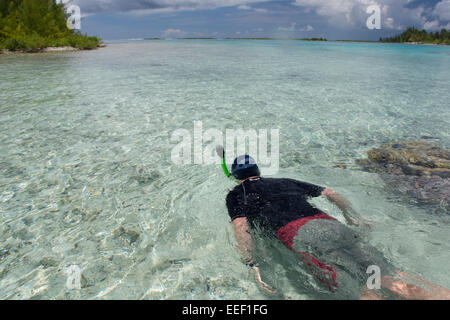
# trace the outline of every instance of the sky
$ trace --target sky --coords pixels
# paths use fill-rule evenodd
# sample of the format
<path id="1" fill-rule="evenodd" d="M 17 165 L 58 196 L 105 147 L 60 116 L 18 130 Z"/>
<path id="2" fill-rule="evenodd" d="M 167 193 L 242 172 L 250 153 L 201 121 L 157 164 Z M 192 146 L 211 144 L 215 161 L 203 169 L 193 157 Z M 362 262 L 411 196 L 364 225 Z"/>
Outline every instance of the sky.
<path id="1" fill-rule="evenodd" d="M 209 37 L 220 38 L 230 37 L 243 38 L 259 38 L 263 37 L 282 38 L 301 38 L 324 37 L 330 40 L 378 40 L 379 38 L 398 34 L 410 26 L 434 32 L 443 28 L 450 29 L 450 0 L 239 0 L 72 0 L 71 4 L 78 5 L 82 14 L 81 31 L 107 40 L 124 39 L 157 38 Z M 368 8 L 374 5 L 380 9 L 380 29 L 368 29 L 367 22 L 374 12 L 367 12 Z"/>

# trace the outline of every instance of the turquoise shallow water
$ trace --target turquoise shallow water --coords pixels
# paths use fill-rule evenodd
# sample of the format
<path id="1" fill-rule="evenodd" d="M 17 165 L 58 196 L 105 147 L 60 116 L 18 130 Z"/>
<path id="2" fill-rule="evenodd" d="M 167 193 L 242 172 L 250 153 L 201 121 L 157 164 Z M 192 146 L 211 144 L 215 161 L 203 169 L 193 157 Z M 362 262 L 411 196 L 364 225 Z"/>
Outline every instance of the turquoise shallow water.
<path id="1" fill-rule="evenodd" d="M 280 170 L 277 176 L 295 178 L 330 187 L 346 196 L 363 216 L 373 221 L 374 227 L 367 239 L 398 266 L 449 287 L 449 217 L 441 208 L 420 206 L 387 190 L 379 176 L 354 169 L 355 159 L 364 158 L 370 148 L 392 141 L 419 140 L 425 135 L 446 148 L 450 147 L 448 131 L 450 115 L 450 51 L 449 47 L 342 43 L 319 43 L 284 41 L 146 41 L 129 43 L 113 43 L 100 50 L 82 52 L 0 56 L 0 299 L 52 298 L 167 299 L 267 299 L 257 288 L 250 272 L 241 262 L 223 199 L 233 184 L 224 178 L 218 165 L 173 165 L 171 134 L 178 129 L 193 131 L 194 121 L 202 121 L 204 129 L 280 129 Z M 264 246 L 260 254 L 264 278 L 279 289 L 285 299 L 354 298 L 350 292 L 330 297 L 299 269 L 290 273 L 291 258 L 287 250 L 276 244 Z M 81 290 L 68 290 L 66 268 L 78 265 L 83 273 Z M 315 199 L 313 203 L 343 222 L 339 211 L 323 199 Z M 346 163 L 349 169 L 336 168 L 335 163 Z"/>

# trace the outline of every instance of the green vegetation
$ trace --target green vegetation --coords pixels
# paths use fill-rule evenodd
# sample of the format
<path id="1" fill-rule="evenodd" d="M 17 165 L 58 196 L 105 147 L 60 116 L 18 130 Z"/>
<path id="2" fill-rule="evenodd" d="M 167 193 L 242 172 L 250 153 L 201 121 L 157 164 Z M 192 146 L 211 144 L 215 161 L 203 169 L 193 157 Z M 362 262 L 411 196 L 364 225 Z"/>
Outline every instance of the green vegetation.
<path id="1" fill-rule="evenodd" d="M 395 43 L 410 43 L 433 44 L 441 44 L 450 45 L 450 32 L 443 28 L 440 32 L 431 32 L 429 33 L 425 30 L 418 30 L 413 27 L 408 29 L 400 35 L 389 38 L 380 38 L 380 42 Z"/>
<path id="2" fill-rule="evenodd" d="M 99 47 L 101 43 L 100 39 L 96 37 L 88 37 L 68 28 L 67 23 L 68 16 L 65 12 L 63 4 L 56 4 L 55 0 L 0 0 L 0 50 L 5 49 L 13 51 L 19 50 L 28 51 L 36 51 L 43 48 L 50 47 L 55 47 L 70 46 L 81 49 L 93 49 Z"/>
<path id="3" fill-rule="evenodd" d="M 299 39 L 297 40 L 310 41 L 329 41 L 325 38 L 321 38 L 323 37 L 319 38 L 305 38 Z"/>

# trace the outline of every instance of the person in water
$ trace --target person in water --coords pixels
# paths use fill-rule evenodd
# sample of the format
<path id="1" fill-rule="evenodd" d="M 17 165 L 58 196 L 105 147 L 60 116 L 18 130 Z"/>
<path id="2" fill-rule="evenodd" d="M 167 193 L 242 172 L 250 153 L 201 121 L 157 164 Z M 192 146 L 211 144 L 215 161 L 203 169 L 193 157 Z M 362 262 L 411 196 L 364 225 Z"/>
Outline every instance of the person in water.
<path id="1" fill-rule="evenodd" d="M 381 269 L 381 286 L 398 296 L 408 299 L 450 299 L 450 290 L 433 284 L 419 277 L 414 279 L 429 287 L 429 291 L 400 279 L 408 276 L 399 271 L 374 247 L 362 241 L 361 234 L 311 205 L 307 200 L 313 197 L 324 196 L 341 210 L 348 225 L 356 227 L 369 226 L 351 207 L 350 202 L 333 190 L 312 184 L 291 179 L 262 178 L 256 162 L 249 155 L 237 157 L 233 164 L 231 174 L 241 183 L 227 194 L 226 203 L 232 222 L 237 242 L 247 265 L 253 269 L 256 280 L 261 289 L 269 293 L 277 293 L 274 289 L 262 280 L 260 270 L 252 254 L 253 246 L 250 228 L 258 226 L 281 240 L 285 246 L 297 254 L 305 267 L 331 292 L 336 292 L 348 279 L 367 279 L 370 275 L 366 273 L 368 267 L 374 265 Z M 380 299 L 379 294 L 367 289 L 362 289 L 360 299 Z"/>

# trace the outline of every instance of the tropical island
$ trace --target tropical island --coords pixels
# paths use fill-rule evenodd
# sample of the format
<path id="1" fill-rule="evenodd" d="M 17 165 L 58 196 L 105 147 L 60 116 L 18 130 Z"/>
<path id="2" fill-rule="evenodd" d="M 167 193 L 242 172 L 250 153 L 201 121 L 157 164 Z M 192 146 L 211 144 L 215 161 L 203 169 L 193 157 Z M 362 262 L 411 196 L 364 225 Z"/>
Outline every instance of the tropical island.
<path id="1" fill-rule="evenodd" d="M 406 31 L 399 35 L 393 37 L 385 38 L 380 38 L 380 42 L 391 43 L 404 43 L 427 44 L 431 44 L 450 45 L 450 32 L 443 28 L 440 32 L 428 32 L 425 30 L 419 30 L 413 27 L 409 27 Z"/>
<path id="2" fill-rule="evenodd" d="M 57 4 L 55 0 L 0 0 L 0 50 L 27 52 L 39 52 L 48 49 L 47 51 L 72 50 L 86 50 L 98 48 L 102 45 L 101 39 L 94 37 L 90 37 L 70 29 L 67 25 L 68 16 L 65 11 L 64 4 Z"/>

